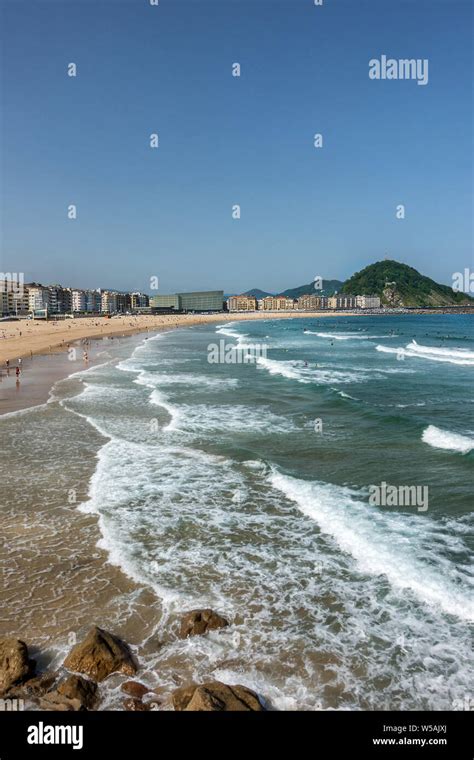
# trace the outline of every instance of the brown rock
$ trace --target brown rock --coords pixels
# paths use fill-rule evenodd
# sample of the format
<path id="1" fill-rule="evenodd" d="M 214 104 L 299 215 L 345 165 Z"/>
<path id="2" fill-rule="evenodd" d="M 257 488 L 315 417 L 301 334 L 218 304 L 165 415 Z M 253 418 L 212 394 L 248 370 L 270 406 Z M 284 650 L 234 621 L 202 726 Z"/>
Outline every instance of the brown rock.
<path id="1" fill-rule="evenodd" d="M 48 692 L 54 684 L 57 678 L 57 673 L 45 674 L 30 678 L 22 684 L 13 687 L 8 690 L 8 697 L 29 698 L 34 699 L 42 696 Z"/>
<path id="2" fill-rule="evenodd" d="M 42 710 L 53 711 L 80 711 L 85 709 L 81 704 L 80 699 L 70 699 L 67 697 L 58 693 L 58 691 L 54 691 L 48 693 L 39 700 L 39 705 Z"/>
<path id="3" fill-rule="evenodd" d="M 181 687 L 177 689 L 173 692 L 171 697 L 173 706 L 176 711 L 181 711 L 185 710 L 186 706 L 190 702 L 193 695 L 198 686 L 195 682 L 188 685 Z"/>
<path id="4" fill-rule="evenodd" d="M 205 634 L 210 630 L 213 630 L 228 626 L 230 622 L 211 609 L 203 609 L 193 610 L 187 613 L 182 617 L 179 634 L 180 638 L 186 638 L 190 636 Z"/>
<path id="5" fill-rule="evenodd" d="M 27 646 L 23 641 L 13 638 L 0 639 L 0 694 L 4 692 L 13 686 L 25 680 L 33 672 L 34 664 L 29 659 Z"/>
<path id="6" fill-rule="evenodd" d="M 144 703 L 139 699 L 133 698 L 131 697 L 123 700 L 123 706 L 125 710 L 130 711 L 150 711 L 150 705 Z"/>
<path id="7" fill-rule="evenodd" d="M 132 677 L 136 672 L 137 668 L 127 644 L 108 632 L 98 627 L 94 627 L 89 632 L 83 642 L 76 645 L 71 651 L 64 662 L 64 666 L 69 670 L 84 674 L 97 681 L 101 681 L 113 672 L 120 672 Z"/>
<path id="8" fill-rule="evenodd" d="M 264 711 L 256 693 L 244 686 L 238 685 L 230 686 L 217 681 L 212 681 L 197 686 L 194 684 L 177 690 L 172 694 L 172 699 L 175 710 L 194 711 Z"/>
<path id="9" fill-rule="evenodd" d="M 151 690 L 144 685 L 136 681 L 127 681 L 121 684 L 121 690 L 132 697 L 140 699 Z"/>
<path id="10" fill-rule="evenodd" d="M 70 700 L 77 700 L 83 708 L 88 710 L 93 709 L 97 701 L 98 696 L 97 691 L 98 691 L 97 684 L 94 682 L 75 675 L 71 675 L 57 687 L 58 694 Z"/>

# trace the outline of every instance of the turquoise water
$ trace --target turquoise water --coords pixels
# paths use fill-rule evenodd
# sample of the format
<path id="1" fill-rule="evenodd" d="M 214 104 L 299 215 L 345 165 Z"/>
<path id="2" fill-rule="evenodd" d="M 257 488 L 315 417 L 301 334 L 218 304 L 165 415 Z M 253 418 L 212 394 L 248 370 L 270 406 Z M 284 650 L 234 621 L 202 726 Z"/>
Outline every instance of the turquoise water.
<path id="1" fill-rule="evenodd" d="M 164 651 L 150 658 L 149 666 L 167 680 L 171 661 L 185 657 L 190 677 L 213 677 L 254 687 L 277 709 L 452 709 L 469 694 L 472 675 L 470 628 L 474 614 L 472 590 L 472 471 L 474 444 L 473 400 L 474 342 L 471 319 L 466 316 L 400 316 L 386 317 L 233 322 L 177 330 L 144 340 L 130 358 L 82 373 L 82 390 L 61 399 L 59 414 L 66 420 L 78 415 L 104 437 L 88 496 L 77 509 L 99 516 L 102 546 L 112 564 L 159 597 L 164 621 L 183 609 L 209 605 L 233 620 L 233 626 L 212 636 L 168 643 Z M 370 486 L 382 483 L 429 488 L 428 506 L 377 507 L 369 502 Z M 266 345 L 266 355 L 251 363 L 208 363 L 209 347 L 222 340 L 245 351 L 248 344 Z"/>

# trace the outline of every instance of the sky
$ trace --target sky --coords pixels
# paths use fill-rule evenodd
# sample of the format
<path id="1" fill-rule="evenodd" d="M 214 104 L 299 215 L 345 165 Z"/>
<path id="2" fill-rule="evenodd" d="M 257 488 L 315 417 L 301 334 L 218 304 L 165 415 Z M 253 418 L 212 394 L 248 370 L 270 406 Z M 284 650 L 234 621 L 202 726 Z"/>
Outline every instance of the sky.
<path id="1" fill-rule="evenodd" d="M 234 293 L 257 287 L 275 292 L 310 282 L 315 276 L 343 279 L 385 256 L 408 264 L 441 283 L 452 284 L 452 273 L 473 267 L 472 66 L 472 1 L 463 0 L 325 0 L 317 7 L 312 0 L 159 0 L 158 7 L 145 0 L 0 0 L 1 98 L 0 117 L 1 204 L 0 269 L 4 272 L 24 272 L 25 281 L 150 292 L 150 278 L 158 278 L 160 293 L 214 288 Z M 424 87 L 413 80 L 369 79 L 369 60 L 382 57 L 429 59 L 429 81 Z M 323 135 L 323 148 L 314 148 L 314 134 Z M 241 77 L 231 76 L 234 62 L 241 64 Z M 160 147 L 150 148 L 150 135 L 157 133 Z M 67 76 L 69 63 L 76 63 L 77 77 Z M 68 206 L 76 205 L 77 219 L 68 218 Z M 240 219 L 232 218 L 233 205 L 240 205 Z M 399 205 L 405 207 L 405 218 L 396 218 Z"/>

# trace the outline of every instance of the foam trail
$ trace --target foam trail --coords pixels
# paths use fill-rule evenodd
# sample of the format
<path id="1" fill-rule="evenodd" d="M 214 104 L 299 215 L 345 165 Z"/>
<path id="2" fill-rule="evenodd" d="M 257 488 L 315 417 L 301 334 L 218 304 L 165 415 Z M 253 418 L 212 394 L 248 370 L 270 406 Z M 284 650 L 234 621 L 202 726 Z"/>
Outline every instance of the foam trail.
<path id="1" fill-rule="evenodd" d="M 422 433 L 422 441 L 435 448 L 466 454 L 474 449 L 474 439 L 454 432 L 442 430 L 433 425 L 429 425 Z"/>

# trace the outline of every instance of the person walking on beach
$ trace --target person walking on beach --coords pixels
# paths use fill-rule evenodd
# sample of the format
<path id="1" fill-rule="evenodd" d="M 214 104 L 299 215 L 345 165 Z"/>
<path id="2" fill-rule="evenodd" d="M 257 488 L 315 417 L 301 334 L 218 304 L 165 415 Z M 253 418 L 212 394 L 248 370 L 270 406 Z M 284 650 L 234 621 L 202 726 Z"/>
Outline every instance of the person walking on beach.
<path id="1" fill-rule="evenodd" d="M 17 380 L 19 380 L 20 372 L 21 371 L 19 366 L 17 366 L 16 369 L 16 374 Z"/>

